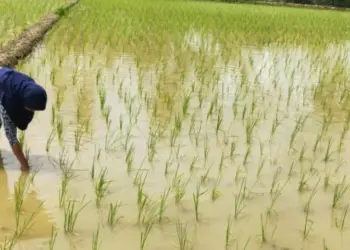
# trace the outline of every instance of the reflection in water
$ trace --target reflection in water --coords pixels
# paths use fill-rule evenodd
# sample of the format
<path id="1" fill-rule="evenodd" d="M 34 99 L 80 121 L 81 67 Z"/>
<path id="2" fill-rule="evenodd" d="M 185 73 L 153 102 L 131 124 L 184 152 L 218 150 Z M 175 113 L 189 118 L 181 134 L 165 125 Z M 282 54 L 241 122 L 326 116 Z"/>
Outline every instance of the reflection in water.
<path id="1" fill-rule="evenodd" d="M 21 228 L 28 219 L 34 214 L 33 220 L 28 228 L 21 237 L 21 239 L 26 239 L 45 238 L 50 237 L 53 224 L 50 218 L 43 208 L 43 202 L 38 199 L 36 190 L 31 186 L 29 174 L 22 172 L 15 184 L 15 188 L 24 196 L 23 203 L 19 218 L 19 228 Z M 15 205 L 16 207 L 15 197 L 10 197 L 8 178 L 7 172 L 3 169 L 0 169 L 0 210 L 0 239 L 1 241 L 7 238 L 12 237 L 16 231 L 16 226 Z"/>

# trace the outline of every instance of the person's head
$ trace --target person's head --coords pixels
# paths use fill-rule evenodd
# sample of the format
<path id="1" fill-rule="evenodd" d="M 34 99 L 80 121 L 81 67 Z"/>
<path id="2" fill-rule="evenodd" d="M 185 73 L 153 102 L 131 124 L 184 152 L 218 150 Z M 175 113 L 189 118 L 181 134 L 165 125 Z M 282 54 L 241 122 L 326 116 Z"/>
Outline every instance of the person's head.
<path id="1" fill-rule="evenodd" d="M 42 111 L 46 109 L 47 98 L 47 94 L 44 88 L 43 88 L 39 85 L 35 83 L 33 83 L 28 86 L 22 97 L 23 104 L 24 108 L 28 110 L 33 112 L 36 111 Z"/>

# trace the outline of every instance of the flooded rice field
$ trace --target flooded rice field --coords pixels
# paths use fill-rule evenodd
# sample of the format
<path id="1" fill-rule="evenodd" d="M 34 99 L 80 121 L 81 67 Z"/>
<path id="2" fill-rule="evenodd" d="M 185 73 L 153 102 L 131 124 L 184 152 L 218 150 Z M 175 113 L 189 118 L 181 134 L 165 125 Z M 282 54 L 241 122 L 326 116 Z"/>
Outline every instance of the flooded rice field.
<path id="1" fill-rule="evenodd" d="M 6 249 L 197 249 L 203 250 L 222 249 L 346 249 L 350 243 L 348 210 L 350 197 L 348 173 L 350 111 L 349 58 L 350 45 L 348 33 L 337 26 L 347 27 L 347 17 L 342 13 L 284 8 L 171 1 L 102 1 L 98 3 L 86 0 L 55 27 L 34 54 L 17 68 L 32 76 L 47 89 L 49 97 L 48 110 L 38 113 L 27 131 L 19 134 L 33 170 L 29 175 L 21 174 L 4 135 L 1 142 L 4 171 L 0 172 L 1 192 L 0 237 Z M 270 31 L 262 29 L 266 23 L 279 21 L 298 16 L 310 21 L 304 27 L 299 20 L 288 23 L 274 23 Z M 305 36 L 312 29 L 314 37 Z"/>

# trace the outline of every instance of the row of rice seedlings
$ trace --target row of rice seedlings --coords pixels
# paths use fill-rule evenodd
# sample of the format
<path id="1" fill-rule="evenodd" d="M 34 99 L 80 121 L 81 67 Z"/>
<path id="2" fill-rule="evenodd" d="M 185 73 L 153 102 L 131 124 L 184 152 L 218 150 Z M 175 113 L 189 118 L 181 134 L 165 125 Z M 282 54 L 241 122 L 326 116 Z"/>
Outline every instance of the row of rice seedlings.
<path id="1" fill-rule="evenodd" d="M 81 212 L 90 202 L 91 201 L 88 201 L 84 203 L 85 195 L 79 203 L 80 206 L 77 209 L 76 205 L 78 202 L 79 201 L 69 199 L 65 202 L 64 211 L 64 229 L 65 233 L 73 233 L 78 217 Z"/>
<path id="2" fill-rule="evenodd" d="M 118 212 L 120 207 L 124 205 L 119 201 L 118 200 L 115 204 L 111 203 L 109 205 L 108 220 L 108 224 L 112 227 L 114 227 L 123 217 L 124 216 L 119 216 L 119 214 Z"/>
<path id="3" fill-rule="evenodd" d="M 15 218 L 16 224 L 15 235 L 16 237 L 20 237 L 28 230 L 29 230 L 32 225 L 35 218 L 35 217 L 40 210 L 44 202 L 41 203 L 37 211 L 31 214 L 25 218 L 21 221 L 22 207 L 24 202 L 24 198 L 26 194 L 26 189 L 27 189 L 30 182 L 27 181 L 27 178 L 24 179 L 20 178 L 18 182 L 14 184 L 14 189 L 15 211 Z"/>
<path id="4" fill-rule="evenodd" d="M 107 194 L 109 185 L 110 185 L 111 181 L 108 181 L 106 180 L 107 168 L 103 168 L 103 169 L 99 175 L 98 179 L 96 180 L 94 190 L 95 190 L 96 200 L 96 206 L 99 207 L 100 207 L 101 203 Z"/>
<path id="5" fill-rule="evenodd" d="M 179 114 L 175 119 L 176 123 L 174 131 L 174 135 L 178 135 L 179 128 L 181 128 L 181 119 L 182 119 Z M 182 115 L 184 116 L 188 115 L 188 107 L 190 102 L 189 95 L 185 100 L 183 106 Z M 246 138 L 252 138 L 252 131 L 251 127 L 248 122 L 246 126 L 246 130 L 248 131 Z M 216 107 L 215 101 L 215 99 L 212 103 L 211 107 L 209 110 L 207 117 L 208 118 L 212 117 L 213 112 L 215 105 Z M 274 187 L 270 189 L 272 190 L 271 195 L 275 195 L 281 192 L 277 192 L 274 190 L 279 190 L 280 188 L 278 184 L 274 185 L 270 185 Z M 300 130 L 300 128 L 298 128 L 292 133 L 292 137 L 295 137 L 296 135 Z M 221 127 L 221 122 L 218 122 L 217 125 L 217 134 L 220 129 Z M 218 119 L 217 120 L 222 122 L 222 118 L 220 114 L 220 109 L 219 107 Z M 247 150 L 244 159 L 247 160 L 249 155 L 250 150 Z M 293 89 L 291 86 L 291 89 L 288 93 L 288 97 L 289 96 L 288 100 L 290 100 L 291 93 Z M 300 158 L 299 156 L 300 162 L 304 157 L 304 153 L 300 153 Z M 245 119 L 245 117 L 246 111 L 243 112 L 242 118 Z M 154 148 L 153 143 L 148 144 L 153 146 L 150 149 Z M 306 149 L 303 148 L 301 152 L 305 152 Z M 209 148 L 207 148 L 205 152 L 209 152 Z M 249 142 L 253 141 L 250 139 L 248 139 L 248 143 Z M 207 157 L 208 153 L 205 153 L 206 157 Z M 299 182 L 301 183 L 306 183 L 303 181 Z M 246 106 L 244 110 L 248 110 L 246 108 Z M 150 160 L 153 157 L 149 157 Z M 143 191 L 140 193 L 143 194 Z M 175 145 L 175 143 L 172 144 Z M 248 149 L 250 149 L 249 146 Z M 303 185 L 300 186 L 304 186 L 304 184 Z M 291 145 L 293 144 L 292 142 Z M 307 175 L 302 175 L 305 176 Z"/>

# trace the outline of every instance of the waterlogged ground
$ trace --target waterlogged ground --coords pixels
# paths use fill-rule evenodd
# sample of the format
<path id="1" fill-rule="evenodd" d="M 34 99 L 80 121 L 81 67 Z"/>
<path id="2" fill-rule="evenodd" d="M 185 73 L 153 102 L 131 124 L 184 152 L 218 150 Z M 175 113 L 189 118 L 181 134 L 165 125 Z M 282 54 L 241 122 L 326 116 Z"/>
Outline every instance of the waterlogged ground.
<path id="1" fill-rule="evenodd" d="M 346 35 L 341 40 L 335 25 L 342 16 L 331 12 L 309 12 L 271 7 L 259 7 L 265 13 L 252 17 L 255 6 L 222 5 L 152 2 L 137 5 L 119 1 L 104 4 L 98 11 L 91 1 L 83 1 L 75 13 L 62 22 L 28 60 L 18 68 L 30 74 L 47 89 L 49 96 L 48 111 L 39 113 L 24 136 L 24 143 L 34 169 L 30 176 L 21 176 L 4 135 L 1 141 L 3 163 L 7 172 L 1 173 L 3 189 L 0 194 L 3 202 L 0 224 L 1 235 L 11 238 L 15 230 L 15 183 L 27 183 L 21 216 L 25 219 L 36 211 L 33 224 L 17 242 L 16 249 L 65 249 L 143 249 L 168 249 L 346 249 L 349 244 L 348 200 L 350 195 L 348 178 L 349 130 L 349 44 Z M 247 11 L 242 14 L 259 23 L 281 16 L 274 11 L 285 11 L 285 15 L 308 15 L 317 32 L 319 17 L 327 16 L 329 23 L 314 41 L 324 40 L 327 32 L 336 40 L 317 45 L 296 39 L 307 32 L 300 27 L 281 26 L 281 32 L 292 32 L 289 41 L 284 38 L 275 43 L 268 43 L 267 32 L 257 33 L 257 41 L 246 31 L 246 37 L 253 39 L 248 43 L 236 42 L 231 44 L 222 37 L 244 39 L 244 30 L 236 30 L 226 23 L 213 31 L 216 21 L 206 20 L 207 26 L 200 28 L 205 13 L 216 15 L 224 9 L 223 20 L 228 20 L 231 12 Z M 75 211 L 82 207 L 73 229 L 68 227 L 70 200 L 77 200 Z M 88 16 L 106 10 L 112 24 L 108 27 L 103 18 L 95 17 L 95 21 L 87 22 Z M 158 24 L 158 32 L 151 25 L 148 31 L 152 36 L 146 39 L 146 27 L 151 20 Z M 118 204 L 114 219 L 110 220 L 110 204 Z M 165 23 L 176 23 L 167 30 L 159 21 L 162 17 Z M 177 16 L 183 10 L 188 14 L 185 21 Z M 115 33 L 103 33 L 102 28 L 116 29 Z M 50 237 L 53 226 L 58 237 Z M 100 206 L 96 203 L 96 197 L 101 197 Z"/>
<path id="2" fill-rule="evenodd" d="M 5 43 L 12 39 L 22 31 L 26 27 L 34 23 L 41 18 L 46 14 L 53 11 L 68 1 L 62 0 L 41 1 L 35 0 L 18 0 L 14 1 L 8 0 L 2 0 L 0 3 L 0 14 L 1 18 L 0 23 L 0 44 Z"/>

